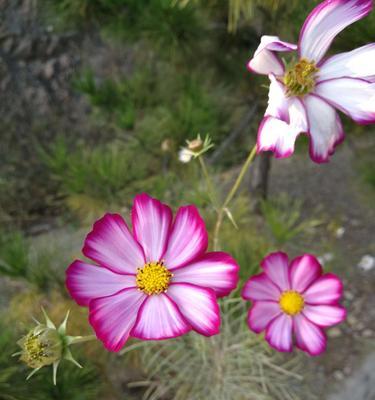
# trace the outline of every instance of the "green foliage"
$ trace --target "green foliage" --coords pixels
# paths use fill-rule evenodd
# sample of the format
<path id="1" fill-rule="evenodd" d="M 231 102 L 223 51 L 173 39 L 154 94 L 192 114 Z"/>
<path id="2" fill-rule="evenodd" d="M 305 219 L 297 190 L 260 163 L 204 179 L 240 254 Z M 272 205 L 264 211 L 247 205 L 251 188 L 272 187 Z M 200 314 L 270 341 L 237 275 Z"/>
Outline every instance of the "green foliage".
<path id="1" fill-rule="evenodd" d="M 270 350 L 261 338 L 251 333 L 246 324 L 246 305 L 241 299 L 223 299 L 221 303 L 222 313 L 222 325 L 220 335 L 205 338 L 195 333 L 191 333 L 183 337 L 159 343 L 138 343 L 128 348 L 123 352 L 128 352 L 135 348 L 140 352 L 142 365 L 145 371 L 146 378 L 140 382 L 133 382 L 130 387 L 145 386 L 147 389 L 142 399 L 147 400 L 169 399 L 174 400 L 225 400 L 231 399 L 242 400 L 284 400 L 297 399 L 296 389 L 300 384 L 301 377 L 296 373 L 298 369 L 298 360 L 294 358 L 285 358 Z"/>
<path id="2" fill-rule="evenodd" d="M 0 275 L 8 276 L 12 278 L 24 280 L 41 290 L 47 290 L 57 285 L 63 286 L 62 273 L 58 274 L 58 269 L 52 267 L 56 256 L 56 249 L 47 251 L 45 249 L 38 251 L 22 233 L 18 231 L 14 231 L 8 232 L 4 231 L 0 233 Z"/>
<path id="3" fill-rule="evenodd" d="M 312 233 L 316 227 L 322 224 L 322 221 L 318 219 L 302 219 L 302 203 L 299 199 L 294 200 L 290 199 L 286 194 L 282 194 L 279 198 L 263 201 L 261 208 L 268 229 L 276 245 L 283 245 L 292 240 L 302 233 Z"/>

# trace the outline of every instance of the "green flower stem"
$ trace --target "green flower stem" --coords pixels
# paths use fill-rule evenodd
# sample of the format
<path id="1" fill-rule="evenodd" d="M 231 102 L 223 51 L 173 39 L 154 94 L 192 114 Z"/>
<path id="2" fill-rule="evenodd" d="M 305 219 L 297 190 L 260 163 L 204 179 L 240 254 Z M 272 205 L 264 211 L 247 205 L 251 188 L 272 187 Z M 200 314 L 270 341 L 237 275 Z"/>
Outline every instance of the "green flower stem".
<path id="1" fill-rule="evenodd" d="M 212 180 L 205 162 L 203 156 L 203 155 L 199 157 L 198 157 L 202 171 L 206 181 L 207 185 L 208 193 L 211 201 L 216 211 L 219 209 L 219 205 L 218 205 L 216 192 L 214 188 Z"/>
<path id="2" fill-rule="evenodd" d="M 94 340 L 98 340 L 97 339 L 96 335 L 90 335 L 86 336 L 77 336 L 72 338 L 71 344 L 83 343 L 86 342 Z"/>
<path id="3" fill-rule="evenodd" d="M 256 144 L 249 153 L 248 157 L 243 165 L 237 178 L 234 184 L 228 194 L 222 206 L 218 209 L 218 213 L 214 231 L 213 243 L 213 247 L 215 251 L 219 250 L 219 239 L 220 231 L 223 220 L 225 210 L 237 192 L 246 173 L 250 165 L 254 159 L 256 155 Z"/>

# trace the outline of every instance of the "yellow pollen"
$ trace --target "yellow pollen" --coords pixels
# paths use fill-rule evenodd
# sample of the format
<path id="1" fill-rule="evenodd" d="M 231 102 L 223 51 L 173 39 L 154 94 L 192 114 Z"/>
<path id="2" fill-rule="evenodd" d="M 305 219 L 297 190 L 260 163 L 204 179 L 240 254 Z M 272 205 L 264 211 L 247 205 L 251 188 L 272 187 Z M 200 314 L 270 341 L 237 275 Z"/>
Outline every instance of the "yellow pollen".
<path id="1" fill-rule="evenodd" d="M 284 77 L 284 83 L 287 88 L 287 96 L 303 96 L 309 93 L 314 89 L 315 85 L 315 75 L 319 70 L 314 63 L 309 61 L 305 59 L 302 59 L 290 69 L 287 72 Z"/>
<path id="2" fill-rule="evenodd" d="M 280 307 L 283 312 L 289 315 L 295 315 L 299 313 L 303 310 L 304 306 L 304 299 L 301 294 L 297 292 L 292 290 L 288 290 L 283 292 L 280 297 L 279 302 Z"/>
<path id="3" fill-rule="evenodd" d="M 152 262 L 148 263 L 143 267 L 137 269 L 136 282 L 138 288 L 148 295 L 159 294 L 167 291 L 169 284 L 170 280 L 173 275 L 164 265 L 162 261 L 160 262 Z"/>

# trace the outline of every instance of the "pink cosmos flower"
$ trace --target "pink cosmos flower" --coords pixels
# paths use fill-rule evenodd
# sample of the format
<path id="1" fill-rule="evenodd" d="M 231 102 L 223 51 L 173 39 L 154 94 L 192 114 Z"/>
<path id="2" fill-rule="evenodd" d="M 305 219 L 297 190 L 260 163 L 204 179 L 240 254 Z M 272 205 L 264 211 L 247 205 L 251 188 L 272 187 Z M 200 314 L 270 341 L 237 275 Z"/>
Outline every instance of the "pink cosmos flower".
<path id="1" fill-rule="evenodd" d="M 336 35 L 349 25 L 369 14 L 373 7 L 372 0 L 326 0 L 316 7 L 307 18 L 301 30 L 298 45 L 285 42 L 274 36 L 262 36 L 260 44 L 253 57 L 248 64 L 248 69 L 259 74 L 267 74 L 271 81 L 269 93 L 269 104 L 258 131 L 257 151 L 273 151 L 276 158 L 289 157 L 294 151 L 295 140 L 300 133 L 305 132 L 310 137 L 310 156 L 316 163 L 327 162 L 335 148 L 344 138 L 344 133 L 340 119 L 335 108 L 346 114 L 359 124 L 370 124 L 375 122 L 375 42 L 349 52 L 336 55 L 327 59 L 323 58 Z M 275 52 L 287 52 L 298 49 L 298 61 L 286 68 Z"/>
<path id="2" fill-rule="evenodd" d="M 322 274 L 322 267 L 313 255 L 306 254 L 296 258 L 289 264 L 287 254 L 280 252 L 268 254 L 261 263 L 264 272 L 254 276 L 248 280 L 242 291 L 242 298 L 253 301 L 253 305 L 249 311 L 248 322 L 250 329 L 257 333 L 266 330 L 266 339 L 270 346 L 281 352 L 292 352 L 294 334 L 297 347 L 313 356 L 322 353 L 326 347 L 326 337 L 323 329 L 341 322 L 346 318 L 346 310 L 337 303 L 342 295 L 343 286 L 339 278 L 332 273 Z"/>
<path id="3" fill-rule="evenodd" d="M 87 235 L 83 249 L 84 255 L 94 261 L 96 266 L 76 259 L 68 268 L 66 283 L 69 293 L 78 304 L 89 308 L 89 320 L 98 337 L 109 351 L 118 351 L 123 347 L 129 336 L 147 340 L 159 340 L 183 335 L 192 329 L 207 336 L 219 333 L 220 317 L 217 298 L 228 294 L 238 285 L 238 265 L 228 254 L 221 252 L 206 253 L 208 241 L 205 225 L 195 206 L 180 207 L 172 225 L 172 211 L 168 206 L 144 193 L 135 197 L 132 212 L 133 234 L 129 229 L 123 218 L 116 214 L 107 214 L 95 223 L 91 232 Z"/>

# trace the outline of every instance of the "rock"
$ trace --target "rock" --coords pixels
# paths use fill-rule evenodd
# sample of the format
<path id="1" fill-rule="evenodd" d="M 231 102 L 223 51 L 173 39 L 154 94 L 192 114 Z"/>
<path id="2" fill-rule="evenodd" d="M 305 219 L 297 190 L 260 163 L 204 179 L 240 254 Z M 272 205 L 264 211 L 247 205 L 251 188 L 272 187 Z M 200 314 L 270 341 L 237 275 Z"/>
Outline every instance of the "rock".
<path id="1" fill-rule="evenodd" d="M 365 329 L 364 331 L 363 329 L 362 336 L 362 337 L 367 338 L 371 338 L 375 336 L 374 332 L 370 329 Z"/>
<path id="2" fill-rule="evenodd" d="M 16 48 L 13 53 L 16 57 L 23 58 L 28 58 L 32 56 L 33 50 L 33 43 L 32 39 L 26 37 L 21 40 Z"/>
<path id="3" fill-rule="evenodd" d="M 53 76 L 56 70 L 56 59 L 50 59 L 45 65 L 43 71 L 43 76 L 47 79 L 51 79 Z"/>
<path id="4" fill-rule="evenodd" d="M 374 257 L 370 255 L 364 255 L 361 259 L 358 265 L 357 264 L 358 268 L 359 268 L 366 272 L 372 270 L 375 266 L 375 257 Z"/>
<path id="5" fill-rule="evenodd" d="M 335 371 L 334 370 L 333 376 L 335 380 L 340 381 L 344 380 L 345 376 L 343 372 L 339 370 Z"/>

